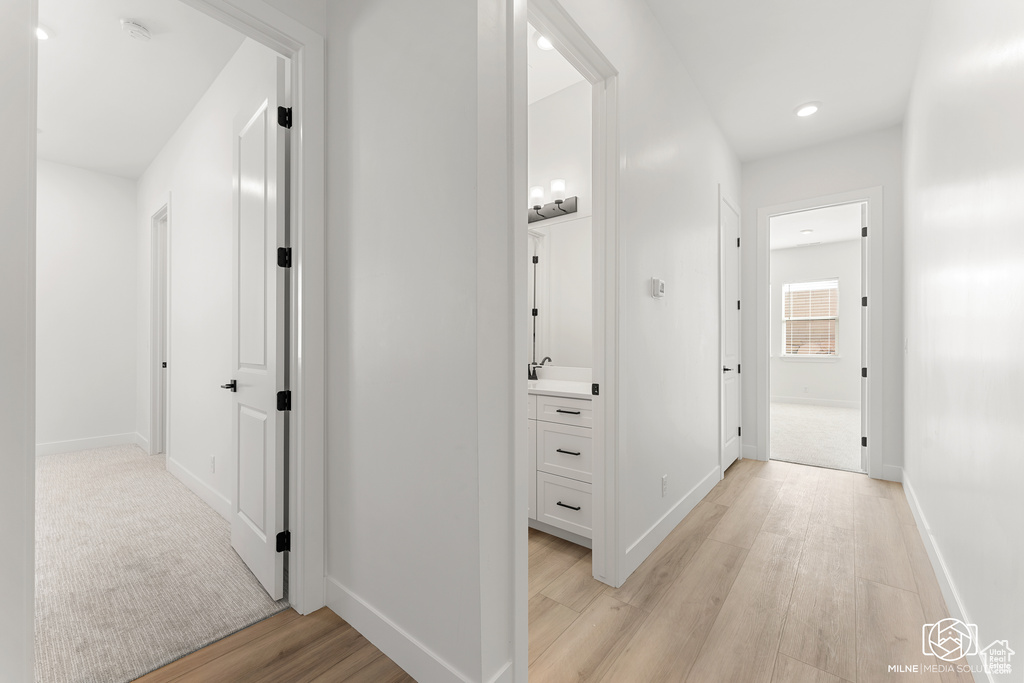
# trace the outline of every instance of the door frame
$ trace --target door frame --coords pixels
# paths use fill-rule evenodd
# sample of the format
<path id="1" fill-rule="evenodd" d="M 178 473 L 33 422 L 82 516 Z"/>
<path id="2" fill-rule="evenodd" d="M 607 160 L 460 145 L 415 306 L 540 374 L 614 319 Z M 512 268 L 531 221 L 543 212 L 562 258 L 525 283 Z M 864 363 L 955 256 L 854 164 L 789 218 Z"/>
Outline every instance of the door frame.
<path id="1" fill-rule="evenodd" d="M 884 226 L 883 188 L 879 186 L 759 208 L 757 214 L 757 319 L 756 406 L 757 422 L 756 453 L 759 460 L 768 461 L 770 451 L 770 384 L 769 351 L 770 274 L 769 221 L 774 216 L 851 203 L 865 203 L 867 235 L 862 237 L 862 295 L 868 297 L 867 312 L 862 311 L 862 366 L 870 370 L 862 380 L 862 435 L 867 437 L 867 445 L 862 452 L 868 475 L 873 478 L 884 478 L 883 419 L 884 356 L 883 319 L 884 286 L 883 275 L 883 241 L 881 237 Z"/>
<path id="2" fill-rule="evenodd" d="M 738 203 L 730 199 L 724 192 L 721 183 L 718 187 L 719 277 L 719 367 L 724 367 L 724 356 L 725 320 L 721 314 L 725 292 L 725 265 L 726 253 L 722 246 L 723 228 L 722 204 L 726 204 L 736 213 L 738 221 L 737 235 L 742 234 L 742 215 Z M 719 382 L 719 459 L 720 479 L 724 479 L 726 467 L 724 460 L 725 399 L 722 380 L 720 375 Z M 742 300 L 742 249 L 741 244 L 737 246 L 737 290 Z M 743 316 L 740 314 L 737 328 L 738 357 L 742 359 L 743 346 L 742 328 Z M 739 414 L 737 418 L 738 425 L 742 425 L 743 383 L 741 373 L 737 370 L 737 379 L 739 383 L 740 397 Z M 738 460 L 743 458 L 743 442 L 740 436 Z"/>
<path id="3" fill-rule="evenodd" d="M 166 361 L 170 356 L 170 254 L 171 200 L 169 195 L 166 203 L 152 215 L 150 223 L 151 246 L 150 283 L 150 379 L 150 429 L 148 451 L 150 455 L 167 454 L 169 433 L 169 372 L 162 372 L 161 362 Z M 158 240 L 160 222 L 165 224 L 163 238 Z M 155 350 L 163 347 L 162 359 L 156 358 Z"/>
<path id="4" fill-rule="evenodd" d="M 326 469 L 325 465 L 326 341 L 325 314 L 326 303 L 325 246 L 325 116 L 326 112 L 325 39 L 319 33 L 260 0 L 246 0 L 244 9 L 229 0 L 180 0 L 185 3 L 262 44 L 290 60 L 290 102 L 294 113 L 288 153 L 289 165 L 288 229 L 292 251 L 291 285 L 288 305 L 291 312 L 288 335 L 290 388 L 293 397 L 288 429 L 287 516 L 292 541 L 288 559 L 288 602 L 298 612 L 306 615 L 326 605 L 325 584 L 325 531 Z"/>

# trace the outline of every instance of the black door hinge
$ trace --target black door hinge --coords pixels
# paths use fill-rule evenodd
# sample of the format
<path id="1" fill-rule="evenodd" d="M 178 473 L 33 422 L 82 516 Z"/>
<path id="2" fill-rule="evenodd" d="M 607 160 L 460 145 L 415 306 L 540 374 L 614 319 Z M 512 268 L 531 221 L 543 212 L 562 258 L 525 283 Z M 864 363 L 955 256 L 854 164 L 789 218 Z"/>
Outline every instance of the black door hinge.
<path id="1" fill-rule="evenodd" d="M 866 227 L 862 227 L 862 237 L 867 237 L 868 233 L 868 228 Z"/>
<path id="2" fill-rule="evenodd" d="M 863 447 L 867 447 L 867 438 L 865 435 L 863 438 L 862 436 L 861 445 Z"/>
<path id="3" fill-rule="evenodd" d="M 738 436 L 741 436 L 742 434 L 742 428 L 740 427 L 738 427 Z"/>
<path id="4" fill-rule="evenodd" d="M 162 368 L 168 368 L 167 363 L 165 360 L 161 365 Z"/>
<path id="5" fill-rule="evenodd" d="M 596 396 L 599 395 L 599 384 L 593 382 L 592 387 L 592 395 Z"/>
<path id="6" fill-rule="evenodd" d="M 277 392 L 277 411 L 291 411 L 291 394 L 290 390 L 286 390 Z"/>
<path id="7" fill-rule="evenodd" d="M 532 258 L 532 262 L 535 264 L 539 263 L 539 257 L 536 255 L 535 254 Z"/>
<path id="8" fill-rule="evenodd" d="M 865 367 L 863 368 L 862 369 L 862 376 L 863 378 L 867 378 L 868 374 L 867 373 L 867 368 Z"/>
<path id="9" fill-rule="evenodd" d="M 862 306 L 864 307 L 868 306 L 868 297 L 864 296 L 863 298 L 862 296 Z"/>
<path id="10" fill-rule="evenodd" d="M 285 128 L 290 129 L 292 126 L 292 109 L 280 106 L 278 108 L 278 125 Z"/>
<path id="11" fill-rule="evenodd" d="M 532 316 L 534 316 L 534 317 L 538 316 L 538 310 L 537 308 L 533 308 L 532 311 Z"/>
<path id="12" fill-rule="evenodd" d="M 286 268 L 290 268 L 292 265 L 292 251 L 290 247 L 279 247 L 277 251 L 277 263 L 279 267 Z"/>
<path id="13" fill-rule="evenodd" d="M 737 373 L 740 374 L 741 374 L 741 364 L 737 364 Z"/>
<path id="14" fill-rule="evenodd" d="M 737 310 L 740 310 L 741 308 L 741 302 L 739 301 L 737 301 Z"/>
<path id="15" fill-rule="evenodd" d="M 741 243 L 741 238 L 738 237 L 737 240 L 737 247 L 740 247 Z"/>
<path id="16" fill-rule="evenodd" d="M 276 552 L 285 552 L 291 550 L 290 543 L 291 536 L 289 531 L 286 530 L 281 532 L 276 535 Z"/>

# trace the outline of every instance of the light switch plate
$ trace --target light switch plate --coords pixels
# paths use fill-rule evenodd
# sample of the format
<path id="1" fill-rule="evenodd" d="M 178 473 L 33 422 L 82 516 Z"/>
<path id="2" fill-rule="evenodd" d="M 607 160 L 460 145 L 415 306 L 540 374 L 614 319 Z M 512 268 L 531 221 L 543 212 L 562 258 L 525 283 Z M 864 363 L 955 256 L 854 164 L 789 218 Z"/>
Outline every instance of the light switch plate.
<path id="1" fill-rule="evenodd" d="M 665 284 L 664 280 L 657 278 L 652 278 L 651 282 L 652 292 L 652 296 L 655 298 L 663 298 L 665 295 Z"/>

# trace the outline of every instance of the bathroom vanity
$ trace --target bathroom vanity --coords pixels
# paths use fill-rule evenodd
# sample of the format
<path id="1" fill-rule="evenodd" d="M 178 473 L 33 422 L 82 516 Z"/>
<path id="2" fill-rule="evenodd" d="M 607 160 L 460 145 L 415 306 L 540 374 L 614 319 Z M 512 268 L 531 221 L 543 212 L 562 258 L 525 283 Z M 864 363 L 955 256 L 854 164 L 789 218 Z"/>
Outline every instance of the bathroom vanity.
<path id="1" fill-rule="evenodd" d="M 529 447 L 529 508 L 530 526 L 589 547 L 592 534 L 593 429 L 594 414 L 589 382 L 542 379 L 528 383 Z"/>

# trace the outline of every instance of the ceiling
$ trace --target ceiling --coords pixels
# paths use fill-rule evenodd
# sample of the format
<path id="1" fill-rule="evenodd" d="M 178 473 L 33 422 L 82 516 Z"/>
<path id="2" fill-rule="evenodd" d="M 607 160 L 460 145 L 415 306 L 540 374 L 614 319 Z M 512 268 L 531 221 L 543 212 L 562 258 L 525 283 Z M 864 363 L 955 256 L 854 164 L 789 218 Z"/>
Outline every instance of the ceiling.
<path id="1" fill-rule="evenodd" d="M 212 83 L 242 42 L 244 36 L 177 0 L 39 0 L 40 24 L 52 33 L 51 39 L 39 42 L 38 153 L 40 158 L 129 178 L 139 177 Z M 130 38 L 120 27 L 120 18 L 131 18 L 150 29 L 153 37 L 148 43 Z"/>
<path id="2" fill-rule="evenodd" d="M 896 124 L 903 121 L 927 19 L 929 0 L 648 0 L 741 162 L 748 161 L 790 150 Z M 800 119 L 793 114 L 796 106 L 813 100 L 823 103 L 815 116 Z"/>
<path id="3" fill-rule="evenodd" d="M 861 210 L 864 203 L 853 203 L 810 210 L 771 217 L 769 230 L 771 250 L 830 243 L 858 239 L 861 235 Z M 811 234 L 802 234 L 800 230 L 813 230 Z"/>
<path id="4" fill-rule="evenodd" d="M 538 33 L 532 25 L 528 25 L 527 33 L 529 37 L 528 58 L 528 76 L 527 80 L 529 105 L 585 79 L 556 49 L 544 50 L 538 48 L 536 38 Z"/>

